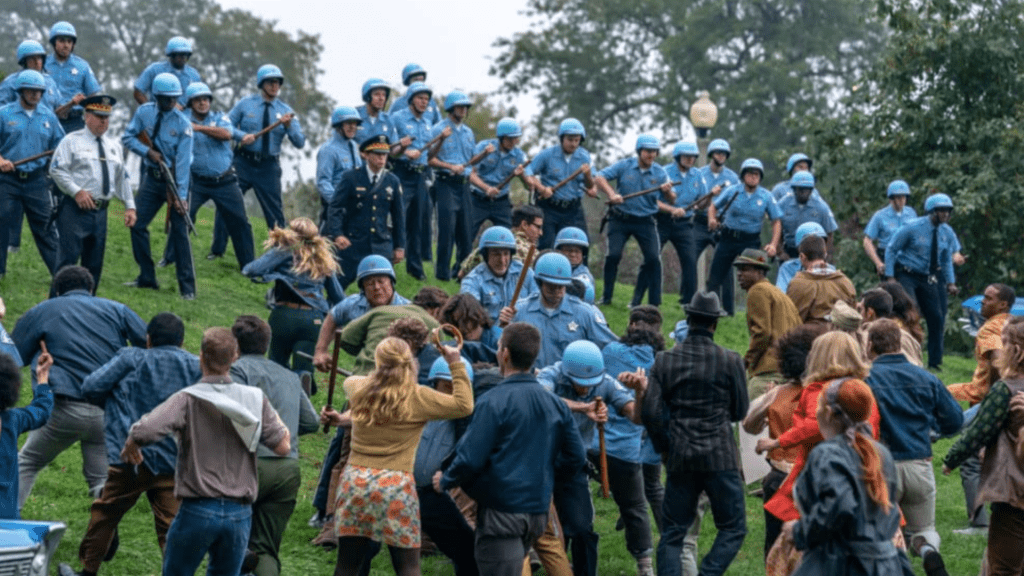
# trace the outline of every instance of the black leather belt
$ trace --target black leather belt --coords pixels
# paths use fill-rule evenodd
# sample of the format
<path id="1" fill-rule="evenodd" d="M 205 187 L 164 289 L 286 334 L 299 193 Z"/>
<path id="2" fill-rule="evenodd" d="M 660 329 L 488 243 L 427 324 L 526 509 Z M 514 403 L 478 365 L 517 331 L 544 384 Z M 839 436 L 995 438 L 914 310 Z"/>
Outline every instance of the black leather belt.
<path id="1" fill-rule="evenodd" d="M 611 218 L 625 222 L 636 223 L 651 222 L 654 215 L 640 216 L 631 215 L 618 210 L 612 209 L 609 214 Z"/>
<path id="2" fill-rule="evenodd" d="M 436 179 L 444 181 L 454 181 L 463 184 L 468 180 L 465 176 L 442 172 L 438 172 L 436 175 Z"/>
<path id="3" fill-rule="evenodd" d="M 502 201 L 508 201 L 509 199 L 507 194 L 492 197 L 486 194 L 481 192 L 477 189 L 473 187 L 472 192 L 473 198 L 478 201 L 490 203 Z"/>
<path id="4" fill-rule="evenodd" d="M 427 166 L 422 164 L 415 164 L 405 161 L 399 161 L 397 160 L 393 162 L 396 169 L 397 169 L 409 172 L 420 173 L 424 172 L 427 168 Z"/>
<path id="5" fill-rule="evenodd" d="M 236 175 L 233 169 L 231 168 L 218 176 L 210 177 L 192 173 L 192 177 L 195 181 L 207 184 L 217 184 L 234 179 Z"/>
<path id="6" fill-rule="evenodd" d="M 258 163 L 265 161 L 270 161 L 277 162 L 279 157 L 276 155 L 266 155 L 256 152 L 251 152 L 240 148 L 236 153 L 239 156 L 253 162 Z"/>
<path id="7" fill-rule="evenodd" d="M 161 181 L 165 180 L 164 172 L 159 168 L 150 167 L 146 169 L 148 176 L 154 179 Z"/>
<path id="8" fill-rule="evenodd" d="M 735 230 L 730 228 L 722 227 L 721 232 L 723 238 L 729 238 L 742 241 L 748 241 L 760 238 L 760 232 L 749 233 Z"/>
<path id="9" fill-rule="evenodd" d="M 46 168 L 42 167 L 35 170 L 26 172 L 26 171 L 15 170 L 11 172 L 3 173 L 6 176 L 12 179 L 27 181 L 28 180 L 33 180 L 44 175 L 46 172 Z"/>
<path id="10" fill-rule="evenodd" d="M 581 205 L 581 199 L 578 198 L 570 200 L 559 200 L 552 198 L 547 199 L 538 199 L 537 204 L 544 209 L 546 207 L 564 211 L 569 210 L 574 210 Z"/>
<path id="11" fill-rule="evenodd" d="M 928 274 L 915 271 L 904 265 L 900 264 L 895 267 L 898 272 L 902 273 L 926 282 L 929 284 L 937 284 L 940 273 L 941 275 L 941 270 L 935 274 Z"/>

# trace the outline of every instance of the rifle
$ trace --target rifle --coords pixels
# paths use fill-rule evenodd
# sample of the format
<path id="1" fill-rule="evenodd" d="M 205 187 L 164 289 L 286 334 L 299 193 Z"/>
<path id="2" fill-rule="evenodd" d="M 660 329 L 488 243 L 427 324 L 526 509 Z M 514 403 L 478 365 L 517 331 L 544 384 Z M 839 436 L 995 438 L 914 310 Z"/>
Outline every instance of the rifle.
<path id="1" fill-rule="evenodd" d="M 197 236 L 197 232 L 192 221 L 187 209 L 177 193 L 177 184 L 173 174 L 165 162 L 161 159 L 159 166 L 167 184 L 166 188 L 168 207 L 168 211 L 165 221 L 165 229 L 169 231 L 170 225 L 170 214 L 169 210 L 172 208 L 181 215 L 185 222 L 187 231 Z M 159 152 L 150 138 L 144 131 L 140 131 L 137 138 L 151 150 Z"/>
<path id="2" fill-rule="evenodd" d="M 605 428 L 604 423 L 598 422 L 597 426 L 599 437 L 599 454 L 601 473 L 601 480 L 602 496 L 609 499 L 609 487 L 610 489 L 605 436 Z M 596 410 L 600 410 L 604 403 L 602 397 L 598 396 L 595 399 Z"/>
<path id="3" fill-rule="evenodd" d="M 334 347 L 332 355 L 329 378 L 327 400 L 326 404 L 328 408 L 332 407 L 334 393 L 336 385 L 336 377 L 339 372 L 338 365 L 339 354 L 341 347 L 341 329 L 335 331 L 334 338 Z M 325 433 L 329 431 L 329 425 L 325 424 L 324 429 Z"/>
<path id="4" fill-rule="evenodd" d="M 33 155 L 29 157 L 25 158 L 12 162 L 13 166 L 17 167 L 18 166 L 38 159 L 50 156 L 54 154 L 55 150 L 48 150 L 41 153 Z"/>

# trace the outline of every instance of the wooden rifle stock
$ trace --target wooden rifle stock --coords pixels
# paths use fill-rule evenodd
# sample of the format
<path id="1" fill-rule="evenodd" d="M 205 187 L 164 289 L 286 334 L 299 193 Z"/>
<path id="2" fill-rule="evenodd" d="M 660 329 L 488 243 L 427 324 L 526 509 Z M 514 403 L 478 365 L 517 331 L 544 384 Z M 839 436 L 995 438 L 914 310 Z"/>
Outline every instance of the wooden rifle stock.
<path id="1" fill-rule="evenodd" d="M 334 348 L 332 353 L 332 357 L 330 369 L 328 389 L 327 400 L 327 407 L 331 409 L 335 390 L 338 368 L 339 353 L 341 348 L 341 330 L 336 330 L 334 336 Z M 325 424 L 324 429 L 325 433 L 329 431 L 329 425 Z"/>

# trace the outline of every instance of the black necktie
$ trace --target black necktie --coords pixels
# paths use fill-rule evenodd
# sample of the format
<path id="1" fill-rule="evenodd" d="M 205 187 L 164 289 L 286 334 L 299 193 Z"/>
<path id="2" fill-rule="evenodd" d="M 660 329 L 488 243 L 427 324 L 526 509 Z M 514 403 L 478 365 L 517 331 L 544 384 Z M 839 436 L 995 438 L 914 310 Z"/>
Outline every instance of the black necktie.
<path id="1" fill-rule="evenodd" d="M 355 148 L 355 144 L 352 140 L 348 140 L 348 147 L 351 163 L 351 168 L 354 169 L 357 167 Z"/>
<path id="2" fill-rule="evenodd" d="M 154 149 L 162 154 L 158 146 L 158 137 L 163 118 L 163 114 L 158 111 L 151 138 L 153 150 Z"/>
<path id="3" fill-rule="evenodd" d="M 376 174 L 372 174 L 371 177 L 371 190 L 373 186 L 374 187 L 377 181 L 378 175 Z"/>
<path id="4" fill-rule="evenodd" d="M 270 142 L 269 133 L 262 136 L 261 149 L 261 155 L 266 156 L 270 156 Z M 271 102 L 264 102 L 263 125 L 264 129 L 270 126 L 270 118 Z"/>
<path id="5" fill-rule="evenodd" d="M 107 199 L 109 194 L 109 187 L 110 183 L 109 174 L 102 137 L 96 137 L 102 174 L 102 189 L 99 195 L 100 200 Z"/>
<path id="6" fill-rule="evenodd" d="M 939 227 L 934 225 L 933 230 L 931 244 L 930 257 L 929 274 L 933 275 L 937 275 L 940 270 L 938 258 L 938 233 Z"/>

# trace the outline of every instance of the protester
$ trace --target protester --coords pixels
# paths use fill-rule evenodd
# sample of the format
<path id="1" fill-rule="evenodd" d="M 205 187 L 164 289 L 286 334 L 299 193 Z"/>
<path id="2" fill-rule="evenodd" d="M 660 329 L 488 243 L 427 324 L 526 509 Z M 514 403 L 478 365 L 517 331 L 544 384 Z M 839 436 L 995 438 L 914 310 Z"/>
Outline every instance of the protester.
<path id="1" fill-rule="evenodd" d="M 36 384 L 32 402 L 26 407 L 16 407 L 20 396 L 21 381 L 20 366 L 8 354 L 0 353 L 0 427 L 0 480 L 0 519 L 20 519 L 20 509 L 17 500 L 19 488 L 17 457 L 17 445 L 19 436 L 25 431 L 37 429 L 47 421 L 53 409 L 54 402 L 49 380 L 49 371 L 54 359 L 47 353 L 43 353 L 38 356 L 35 369 Z"/>

